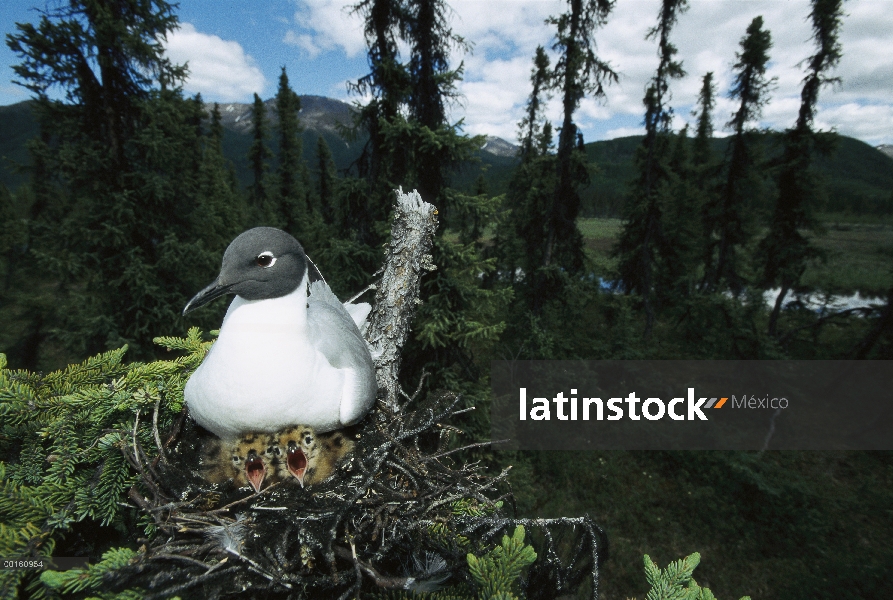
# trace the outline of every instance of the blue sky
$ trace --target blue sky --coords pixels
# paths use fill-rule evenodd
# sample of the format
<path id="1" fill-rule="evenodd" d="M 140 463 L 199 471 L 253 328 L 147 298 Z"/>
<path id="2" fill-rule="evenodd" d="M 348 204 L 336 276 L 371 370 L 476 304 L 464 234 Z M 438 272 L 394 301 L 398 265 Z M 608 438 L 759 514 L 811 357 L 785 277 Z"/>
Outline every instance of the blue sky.
<path id="1" fill-rule="evenodd" d="M 182 0 L 178 12 L 182 27 L 167 39 L 168 54 L 177 62 L 188 62 L 191 74 L 184 88 L 190 93 L 200 92 L 207 101 L 250 102 L 254 91 L 266 99 L 274 95 L 280 67 L 286 66 L 293 88 L 300 94 L 317 94 L 353 102 L 345 83 L 364 74 L 367 68 L 361 22 L 348 14 L 345 0 L 269 0 L 254 3 L 225 0 Z M 672 84 L 675 129 L 690 121 L 703 73 L 714 71 L 720 95 L 714 122 L 719 135 L 735 106 L 725 96 L 731 81 L 731 69 L 740 40 L 753 16 L 762 15 L 773 39 L 769 74 L 777 78 L 776 89 L 758 124 L 780 130 L 794 124 L 803 72 L 799 64 L 812 53 L 808 0 L 689 0 L 690 9 L 681 15 L 672 36 L 688 76 Z M 459 85 L 465 100 L 452 108 L 452 119 L 464 119 L 466 131 L 473 134 L 492 134 L 513 141 L 529 88 L 529 74 L 536 45 L 551 46 L 554 30 L 543 22 L 547 16 L 561 12 L 562 0 L 451 0 L 453 29 L 475 45 L 471 53 L 453 53 L 454 65 L 464 60 L 465 80 Z M 848 0 L 841 36 L 844 58 L 834 74 L 842 78 L 842 86 L 822 89 L 817 124 L 821 129 L 833 129 L 875 145 L 893 141 L 893 0 Z M 610 88 L 605 102 L 585 99 L 576 117 L 588 142 L 641 132 L 643 90 L 657 63 L 656 44 L 643 38 L 656 19 L 660 0 L 619 0 L 606 26 L 595 34 L 600 55 L 622 74 L 620 83 Z M 27 99 L 27 91 L 11 83 L 16 56 L 4 46 L 0 51 L 0 106 Z M 45 6 L 42 0 L 4 0 L 0 5 L 0 23 L 5 34 L 14 30 L 14 22 L 38 20 L 31 6 Z M 549 103 L 548 118 L 561 120 L 557 97 Z"/>

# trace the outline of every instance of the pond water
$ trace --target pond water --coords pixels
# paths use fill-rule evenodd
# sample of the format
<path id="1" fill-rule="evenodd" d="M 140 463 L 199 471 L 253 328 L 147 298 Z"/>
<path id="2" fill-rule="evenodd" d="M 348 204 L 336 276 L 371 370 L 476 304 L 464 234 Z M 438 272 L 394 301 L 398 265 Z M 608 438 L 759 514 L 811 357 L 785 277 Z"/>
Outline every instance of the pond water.
<path id="1" fill-rule="evenodd" d="M 793 303 L 800 303 L 810 310 L 823 314 L 857 308 L 884 305 L 886 299 L 876 296 L 864 296 L 857 292 L 851 295 L 829 294 L 822 292 L 813 292 L 800 294 L 789 292 L 785 298 L 783 306 L 787 307 Z M 598 278 L 600 288 L 604 291 L 614 293 L 621 293 L 621 281 Z M 764 301 L 769 309 L 773 307 L 781 288 L 775 288 L 763 292 Z M 516 279 L 523 279 L 524 273 L 522 269 L 518 268 L 515 274 Z M 591 279 L 595 277 L 594 273 L 590 275 Z"/>
<path id="2" fill-rule="evenodd" d="M 837 312 L 849 309 L 867 307 L 874 305 L 882 305 L 886 302 L 883 298 L 874 296 L 864 296 L 857 292 L 851 295 L 834 295 L 818 292 L 803 294 L 794 294 L 789 292 L 784 301 L 784 308 L 795 302 L 801 302 L 806 308 L 821 313 Z M 780 287 L 764 291 L 764 300 L 769 307 L 773 307 L 780 292 Z"/>

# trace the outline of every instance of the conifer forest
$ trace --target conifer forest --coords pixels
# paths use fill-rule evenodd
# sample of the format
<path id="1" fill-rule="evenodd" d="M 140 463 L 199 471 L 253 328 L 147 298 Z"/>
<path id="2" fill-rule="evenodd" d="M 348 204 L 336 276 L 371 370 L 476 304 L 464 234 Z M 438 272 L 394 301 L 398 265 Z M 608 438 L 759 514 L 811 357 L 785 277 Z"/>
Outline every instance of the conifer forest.
<path id="1" fill-rule="evenodd" d="M 272 101 L 254 95 L 250 131 L 238 145 L 223 125 L 220 107 L 182 90 L 188 67 L 171 62 L 159 40 L 178 27 L 177 5 L 163 0 L 73 0 L 46 5 L 34 23 L 6 24 L 5 43 L 17 55 L 16 82 L 28 90 L 34 127 L 15 184 L 0 185 L 0 559 L 85 556 L 88 565 L 68 570 L 0 569 L 3 598 L 271 597 L 276 598 L 741 598 L 790 600 L 890 598 L 893 587 L 893 456 L 887 451 L 507 451 L 490 444 L 490 360 L 893 360 L 893 161 L 862 143 L 816 127 L 819 98 L 831 88 L 842 55 L 843 0 L 812 0 L 807 18 L 814 36 L 803 44 L 798 118 L 781 132 L 755 127 L 775 88 L 766 66 L 772 60 L 773 36 L 757 13 L 740 35 L 731 88 L 723 90 L 710 72 L 697 74 L 702 84 L 693 127 L 674 128 L 672 89 L 688 68 L 672 40 L 689 0 L 663 0 L 647 35 L 659 63 L 641 96 L 644 136 L 588 143 L 574 120 L 582 98 L 603 99 L 622 74 L 597 42 L 619 0 L 568 0 L 543 26 L 548 43 L 531 56 L 524 117 L 517 125 L 517 155 L 497 165 L 482 154 L 483 136 L 469 136 L 451 116 L 464 71 L 455 55 L 474 43 L 454 33 L 448 0 L 351 0 L 365 27 L 368 73 L 351 84 L 355 103 L 338 139 L 304 136 L 300 97 L 283 66 Z M 248 511 L 242 494 L 196 481 L 181 464 L 198 456 L 196 425 L 184 418 L 183 386 L 214 340 L 229 301 L 183 316 L 183 306 L 218 273 L 223 251 L 240 232 L 259 226 L 279 227 L 297 238 L 339 298 L 348 299 L 378 280 L 391 236 L 398 188 L 435 206 L 438 223 L 399 371 L 404 416 L 376 408 L 356 448 L 355 467 L 329 482 L 289 492 L 305 511 L 301 528 L 272 508 Z M 814 301 L 858 293 L 877 300 L 854 308 L 816 310 Z M 863 190 L 840 175 L 872 160 L 880 166 Z M 735 104 L 722 133 L 712 126 L 720 96 Z M 561 122 L 545 119 L 548 100 L 561 100 Z"/>

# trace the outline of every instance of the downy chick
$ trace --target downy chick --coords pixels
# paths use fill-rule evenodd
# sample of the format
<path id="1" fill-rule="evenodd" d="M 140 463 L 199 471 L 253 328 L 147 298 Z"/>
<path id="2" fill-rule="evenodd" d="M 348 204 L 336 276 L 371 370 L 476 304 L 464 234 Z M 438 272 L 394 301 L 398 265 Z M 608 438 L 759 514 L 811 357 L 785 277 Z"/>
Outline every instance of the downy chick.
<path id="1" fill-rule="evenodd" d="M 293 425 L 273 435 L 272 451 L 277 461 L 277 476 L 282 480 L 290 480 L 293 475 L 303 488 L 306 478 L 316 461 L 318 454 L 317 439 L 314 429 L 305 425 Z"/>
<path id="2" fill-rule="evenodd" d="M 290 475 L 296 478 L 302 487 L 323 481 L 333 474 L 339 462 L 354 449 L 354 443 L 345 437 L 340 431 L 318 434 L 310 427 L 305 425 L 297 425 L 288 428 L 277 435 L 279 453 L 287 458 L 279 461 L 279 476 L 286 480 Z"/>
<path id="3" fill-rule="evenodd" d="M 329 478 L 335 471 L 339 463 L 354 450 L 355 443 L 344 435 L 340 430 L 317 435 L 316 443 L 318 451 L 316 458 L 309 471 L 305 480 L 307 484 L 319 483 Z"/>
<path id="4" fill-rule="evenodd" d="M 277 479 L 277 457 L 274 451 L 273 436 L 263 433 L 247 433 L 232 442 L 218 441 L 209 445 L 206 455 L 206 479 L 213 483 L 220 483 L 232 479 L 238 488 L 250 484 L 255 491 L 259 492 L 264 483 L 274 483 Z"/>
<path id="5" fill-rule="evenodd" d="M 237 475 L 231 459 L 231 445 L 220 439 L 215 437 L 204 442 L 202 448 L 202 475 L 209 483 L 220 484 L 232 479 Z"/>

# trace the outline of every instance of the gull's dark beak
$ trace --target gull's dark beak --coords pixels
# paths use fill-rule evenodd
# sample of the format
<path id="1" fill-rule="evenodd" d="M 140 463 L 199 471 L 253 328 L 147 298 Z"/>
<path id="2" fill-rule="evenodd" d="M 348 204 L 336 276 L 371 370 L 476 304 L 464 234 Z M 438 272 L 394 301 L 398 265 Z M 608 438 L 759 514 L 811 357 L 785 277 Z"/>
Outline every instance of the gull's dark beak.
<path id="1" fill-rule="evenodd" d="M 210 302 L 215 299 L 228 293 L 234 284 L 225 285 L 221 285 L 217 279 L 199 292 L 190 300 L 184 308 L 182 313 L 184 316 L 189 312 Z"/>

